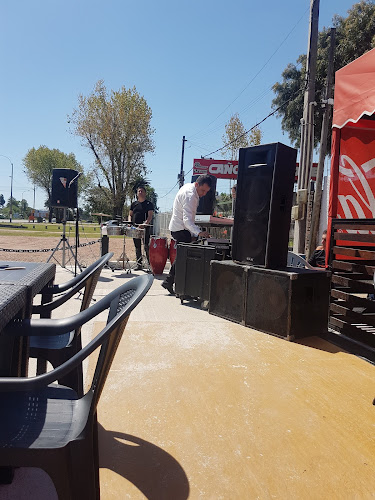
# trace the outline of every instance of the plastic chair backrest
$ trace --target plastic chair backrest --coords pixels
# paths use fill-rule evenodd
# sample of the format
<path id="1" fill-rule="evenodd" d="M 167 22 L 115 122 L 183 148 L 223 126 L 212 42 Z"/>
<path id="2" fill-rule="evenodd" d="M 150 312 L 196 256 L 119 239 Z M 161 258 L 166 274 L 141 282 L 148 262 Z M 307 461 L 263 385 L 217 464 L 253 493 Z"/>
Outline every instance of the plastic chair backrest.
<path id="1" fill-rule="evenodd" d="M 92 402 L 90 412 L 94 412 L 123 332 L 130 314 L 146 294 L 152 285 L 153 279 L 152 275 L 144 275 L 133 279 L 118 288 L 89 308 L 70 318 L 65 318 L 60 320 L 48 319 L 34 320 L 40 324 L 40 334 L 45 335 L 50 335 L 55 331 L 57 335 L 68 328 L 75 328 L 86 323 L 109 307 L 108 321 L 104 329 L 82 349 L 65 362 L 56 368 L 46 373 L 32 377 L 8 377 L 0 378 L 0 391 L 30 391 L 44 388 L 55 381 L 65 376 L 79 365 L 93 352 L 99 347 L 101 347 L 90 391 L 92 398 Z M 20 324 L 20 332 L 27 333 L 27 324 L 33 325 L 33 320 L 27 320 Z M 14 335 L 16 326 L 9 328 L 8 334 Z"/>
<path id="2" fill-rule="evenodd" d="M 288 255 L 287 264 L 288 267 L 314 269 L 314 267 L 309 264 L 303 257 L 290 251 L 288 251 Z"/>

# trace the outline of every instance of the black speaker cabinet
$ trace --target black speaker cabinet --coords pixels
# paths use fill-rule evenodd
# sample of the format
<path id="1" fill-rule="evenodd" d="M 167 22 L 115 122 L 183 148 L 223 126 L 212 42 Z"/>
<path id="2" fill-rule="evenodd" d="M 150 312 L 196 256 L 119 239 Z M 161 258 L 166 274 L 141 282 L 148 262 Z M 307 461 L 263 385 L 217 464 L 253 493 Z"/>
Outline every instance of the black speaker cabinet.
<path id="1" fill-rule="evenodd" d="M 246 291 L 246 279 L 248 266 L 241 265 L 231 261 L 211 261 L 211 273 L 209 303 L 209 313 L 239 323 L 243 323 L 244 318 Z"/>
<path id="2" fill-rule="evenodd" d="M 177 256 L 175 274 L 175 292 L 181 297 L 188 295 L 192 297 L 199 298 L 205 301 L 209 301 L 210 267 L 211 260 L 220 258 L 224 255 L 222 251 L 217 251 L 215 247 L 206 245 L 181 243 L 177 245 Z"/>
<path id="3" fill-rule="evenodd" d="M 282 268 L 286 266 L 287 262 L 288 241 L 296 163 L 296 150 L 280 143 L 275 143 L 240 149 L 239 156 L 238 176 L 234 223 L 233 228 L 233 246 L 232 253 L 234 261 L 271 268 Z"/>
<path id="4" fill-rule="evenodd" d="M 73 180 L 78 174 L 78 172 L 72 169 L 52 169 L 52 184 L 51 205 L 56 207 L 71 208 L 77 208 L 78 179 Z"/>
<path id="5" fill-rule="evenodd" d="M 199 215 L 213 215 L 214 211 L 215 202 L 216 196 L 216 191 L 217 177 L 210 175 L 212 182 L 211 188 L 209 192 L 204 196 L 199 199 L 199 203 L 196 214 Z M 195 182 L 199 176 L 195 174 L 192 178 L 192 182 Z"/>
<path id="6" fill-rule="evenodd" d="M 249 267 L 247 275 L 247 285 L 245 322 L 246 326 L 291 340 L 314 335 L 318 335 L 327 332 L 329 307 L 330 279 L 330 273 L 326 271 L 317 271 L 305 269 L 272 270 L 263 268 Z"/>

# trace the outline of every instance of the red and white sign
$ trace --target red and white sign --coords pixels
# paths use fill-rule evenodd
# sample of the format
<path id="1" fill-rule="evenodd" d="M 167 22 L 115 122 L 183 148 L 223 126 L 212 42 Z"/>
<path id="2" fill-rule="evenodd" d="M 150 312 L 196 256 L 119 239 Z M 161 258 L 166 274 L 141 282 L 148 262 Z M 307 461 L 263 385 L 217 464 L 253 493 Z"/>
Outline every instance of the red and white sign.
<path id="1" fill-rule="evenodd" d="M 237 179 L 238 169 L 238 161 L 217 160 L 207 159 L 193 159 L 193 175 L 204 175 L 208 174 L 223 179 Z"/>
<path id="2" fill-rule="evenodd" d="M 238 171 L 238 161 L 217 160 L 207 159 L 193 159 L 193 175 L 204 175 L 209 174 L 222 179 L 237 179 Z M 313 163 L 311 178 L 314 182 L 316 179 L 317 168 L 318 164 L 317 163 Z M 298 171 L 299 165 L 297 162 L 296 166 L 295 181 L 299 180 L 298 179 Z"/>

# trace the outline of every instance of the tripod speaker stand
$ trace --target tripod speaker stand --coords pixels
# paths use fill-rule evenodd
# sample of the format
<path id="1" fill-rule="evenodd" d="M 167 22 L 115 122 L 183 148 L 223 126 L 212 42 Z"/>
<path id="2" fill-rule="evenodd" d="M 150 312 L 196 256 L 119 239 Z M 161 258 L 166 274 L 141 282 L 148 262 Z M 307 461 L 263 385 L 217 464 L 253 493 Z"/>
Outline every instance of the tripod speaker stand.
<path id="1" fill-rule="evenodd" d="M 77 265 L 82 272 L 82 269 L 78 262 L 77 257 L 78 244 L 79 240 L 78 235 L 78 219 L 79 215 L 78 208 L 78 192 L 77 181 L 81 173 L 71 169 L 53 169 L 52 174 L 51 206 L 59 207 L 63 209 L 63 218 L 62 222 L 63 226 L 63 233 L 59 242 L 47 261 L 48 262 L 53 258 L 58 262 L 55 256 L 55 254 L 62 244 L 62 267 L 65 268 L 66 264 L 73 257 L 75 264 L 75 269 L 74 273 L 76 276 L 76 271 Z M 74 254 L 73 250 L 66 237 L 67 208 L 76 208 L 76 253 Z M 70 257 L 66 261 L 66 251 L 70 252 Z"/>
<path id="2" fill-rule="evenodd" d="M 62 222 L 63 226 L 63 232 L 60 240 L 50 256 L 47 261 L 48 262 L 53 258 L 59 263 L 56 258 L 55 254 L 61 247 L 62 251 L 62 260 L 61 265 L 64 269 L 67 263 L 73 258 L 75 263 L 79 268 L 81 272 L 83 270 L 77 260 L 76 254 L 74 253 L 72 248 L 66 236 L 67 209 L 63 207 L 63 218 Z M 67 260 L 66 255 L 66 251 L 70 255 Z"/>

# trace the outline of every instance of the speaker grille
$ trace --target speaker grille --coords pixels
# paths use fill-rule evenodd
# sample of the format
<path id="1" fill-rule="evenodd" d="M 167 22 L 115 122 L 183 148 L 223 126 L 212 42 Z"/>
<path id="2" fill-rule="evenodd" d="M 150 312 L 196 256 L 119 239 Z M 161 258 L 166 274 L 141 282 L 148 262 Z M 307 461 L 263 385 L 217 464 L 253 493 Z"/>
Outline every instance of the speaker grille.
<path id="1" fill-rule="evenodd" d="M 232 253 L 234 261 L 272 268 L 286 267 L 290 221 L 296 160 L 296 150 L 279 143 L 275 143 L 240 149 L 239 160 L 237 191 L 233 232 L 233 249 Z"/>
<path id="2" fill-rule="evenodd" d="M 209 313 L 240 323 L 244 320 L 244 310 L 246 283 L 246 273 L 247 267 L 230 261 L 225 261 L 221 262 L 215 261 L 211 261 L 211 275 L 210 288 Z"/>
<path id="3" fill-rule="evenodd" d="M 288 336 L 289 320 L 289 295 L 290 280 L 288 275 L 284 276 L 269 274 L 251 269 L 248 274 L 247 299 L 245 325 L 261 330 L 283 336 Z"/>
<path id="4" fill-rule="evenodd" d="M 250 267 L 248 271 L 247 282 L 245 325 L 275 335 L 291 339 L 323 334 L 327 330 L 328 320 L 330 277 L 330 273 L 302 269 L 274 270 Z"/>
<path id="5" fill-rule="evenodd" d="M 78 172 L 72 169 L 53 169 L 52 174 L 51 205 L 56 207 L 71 208 L 77 208 L 77 180 L 73 181 L 73 180 L 78 174 Z"/>

